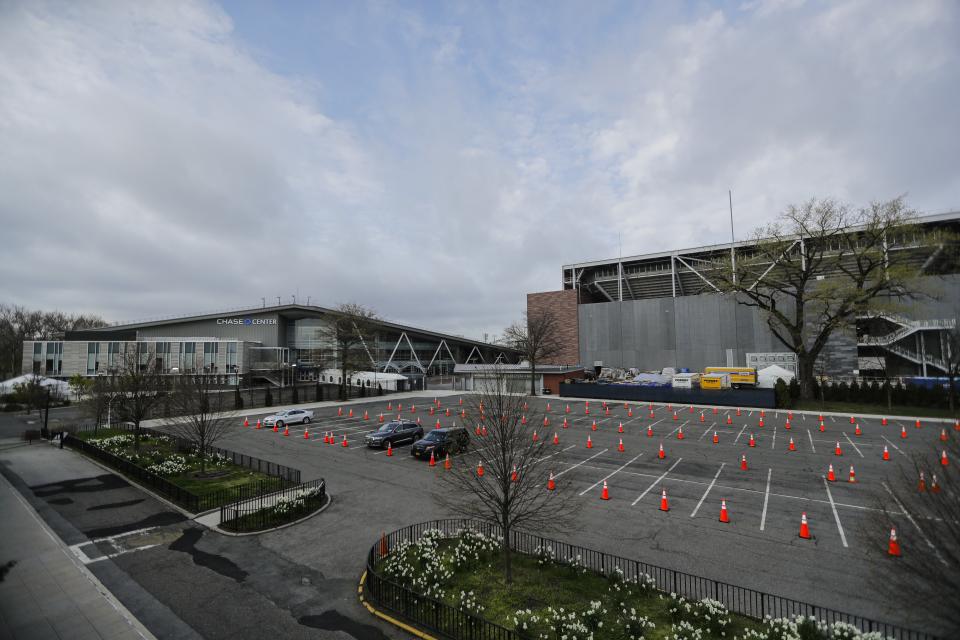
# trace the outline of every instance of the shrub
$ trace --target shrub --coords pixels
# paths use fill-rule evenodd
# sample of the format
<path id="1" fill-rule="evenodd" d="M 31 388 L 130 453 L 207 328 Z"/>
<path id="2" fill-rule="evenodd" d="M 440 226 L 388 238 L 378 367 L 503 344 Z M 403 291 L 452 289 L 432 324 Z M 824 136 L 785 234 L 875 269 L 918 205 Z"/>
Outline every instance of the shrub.
<path id="1" fill-rule="evenodd" d="M 778 378 L 775 385 L 775 403 L 777 408 L 786 408 L 790 406 L 790 400 L 789 391 L 787 386 L 783 379 Z"/>
<path id="2" fill-rule="evenodd" d="M 791 379 L 789 386 L 789 393 L 791 401 L 795 401 L 799 400 L 800 396 L 800 385 L 796 377 Z M 816 394 L 816 388 L 815 391 Z"/>

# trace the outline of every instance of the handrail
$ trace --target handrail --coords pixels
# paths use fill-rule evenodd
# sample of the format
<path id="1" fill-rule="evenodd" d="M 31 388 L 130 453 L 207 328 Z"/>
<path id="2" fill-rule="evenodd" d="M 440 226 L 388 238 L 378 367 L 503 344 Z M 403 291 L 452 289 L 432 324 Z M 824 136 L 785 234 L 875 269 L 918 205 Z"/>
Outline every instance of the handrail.
<path id="1" fill-rule="evenodd" d="M 858 627 L 864 632 L 878 632 L 898 640 L 937 640 L 934 635 L 832 609 L 699 576 L 605 553 L 521 531 L 513 531 L 511 537 L 511 548 L 520 553 L 533 554 L 539 549 L 551 547 L 559 561 L 578 556 L 586 568 L 607 576 L 619 567 L 627 580 L 646 574 L 654 578 L 658 588 L 694 599 L 710 598 L 720 601 L 732 612 L 758 619 L 796 615 L 811 616 L 828 623 L 845 622 Z M 371 547 L 367 559 L 367 595 L 370 600 L 415 624 L 454 640 L 517 640 L 518 635 L 512 630 L 413 591 L 386 578 L 377 570 L 381 562 L 399 542 L 413 542 L 429 529 L 440 529 L 445 535 L 452 536 L 464 530 L 478 531 L 490 535 L 501 535 L 500 527 L 479 521 L 466 519 L 444 519 L 413 524 L 386 535 Z"/>

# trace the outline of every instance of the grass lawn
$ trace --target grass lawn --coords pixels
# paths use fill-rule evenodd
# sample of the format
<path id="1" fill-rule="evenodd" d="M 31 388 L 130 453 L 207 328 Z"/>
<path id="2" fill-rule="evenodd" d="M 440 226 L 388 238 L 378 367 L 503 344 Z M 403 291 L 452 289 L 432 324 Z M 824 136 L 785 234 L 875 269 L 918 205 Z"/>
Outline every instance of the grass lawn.
<path id="1" fill-rule="evenodd" d="M 798 400 L 793 408 L 797 410 L 835 412 L 856 415 L 870 414 L 885 415 L 901 415 L 915 417 L 931 417 L 948 418 L 953 417 L 948 409 L 943 409 L 928 407 L 917 407 L 901 405 L 893 405 L 892 409 L 887 409 L 886 404 L 869 404 L 831 401 L 822 403 L 818 401 L 808 401 Z"/>
<path id="2" fill-rule="evenodd" d="M 381 563 L 379 570 L 389 579 L 400 583 L 417 592 L 435 596 L 449 606 L 462 609 L 496 624 L 517 631 L 521 638 L 535 640 L 540 638 L 578 640 L 621 640 L 642 635 L 645 640 L 657 640 L 675 636 L 679 630 L 674 624 L 689 624 L 701 630 L 702 638 L 731 639 L 764 626 L 761 621 L 714 608 L 712 604 L 679 599 L 656 589 L 652 582 L 641 583 L 621 580 L 586 570 L 582 567 L 530 555 L 513 553 L 513 582 L 506 584 L 502 567 L 502 552 L 492 544 L 464 542 L 462 538 L 431 541 L 396 550 Z M 441 625 L 454 625 L 457 621 L 448 617 L 432 617 L 428 606 L 419 613 Z M 443 629 L 452 636 L 462 635 L 463 629 Z M 401 610 L 410 602 L 398 600 L 395 607 Z"/>
<path id="3" fill-rule="evenodd" d="M 220 491 L 263 482 L 279 483 L 277 478 L 220 460 L 215 463 L 208 458 L 206 472 L 218 472 L 216 476 L 202 478 L 197 476 L 200 466 L 198 459 L 188 453 L 178 453 L 175 443 L 171 440 L 159 440 L 155 437 L 145 434 L 141 438 L 139 459 L 132 458 L 134 450 L 132 432 L 127 430 L 109 429 L 101 429 L 95 432 L 87 431 L 76 434 L 78 438 L 88 441 L 119 436 L 129 436 L 129 442 L 120 443 L 106 447 L 106 450 L 144 468 L 181 456 L 184 464 L 176 467 L 172 467 L 170 472 L 156 472 L 170 482 L 198 496 L 206 496 Z"/>

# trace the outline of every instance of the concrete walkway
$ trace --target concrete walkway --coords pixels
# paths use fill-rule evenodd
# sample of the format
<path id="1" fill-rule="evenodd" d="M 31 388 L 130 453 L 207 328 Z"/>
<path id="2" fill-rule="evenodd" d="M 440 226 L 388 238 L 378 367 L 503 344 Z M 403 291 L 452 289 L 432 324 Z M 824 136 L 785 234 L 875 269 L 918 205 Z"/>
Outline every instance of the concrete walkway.
<path id="1" fill-rule="evenodd" d="M 3 515 L 3 523 L 0 529 L 0 640 L 66 639 L 77 640 L 151 640 L 155 638 L 76 558 L 8 481 L 0 474 L 0 511 Z"/>

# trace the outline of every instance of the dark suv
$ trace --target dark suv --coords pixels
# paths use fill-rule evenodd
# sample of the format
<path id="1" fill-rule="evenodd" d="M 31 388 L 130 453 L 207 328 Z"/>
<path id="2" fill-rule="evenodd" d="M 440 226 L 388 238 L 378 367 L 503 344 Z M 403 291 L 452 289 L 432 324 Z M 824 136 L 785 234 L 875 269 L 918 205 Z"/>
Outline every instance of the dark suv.
<path id="1" fill-rule="evenodd" d="M 367 434 L 364 439 L 364 443 L 369 447 L 387 448 L 388 444 L 395 446 L 401 443 L 411 442 L 415 442 L 424 436 L 424 432 L 421 426 L 415 422 L 405 421 L 392 421 L 382 425 L 377 431 Z"/>
<path id="2" fill-rule="evenodd" d="M 411 449 L 411 455 L 423 458 L 429 458 L 431 451 L 437 459 L 449 454 L 456 454 L 464 451 L 468 448 L 470 439 L 468 431 L 461 427 L 451 427 L 432 430 L 422 439 L 415 442 Z"/>

